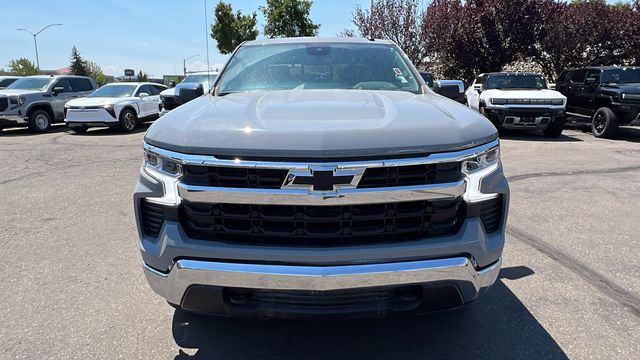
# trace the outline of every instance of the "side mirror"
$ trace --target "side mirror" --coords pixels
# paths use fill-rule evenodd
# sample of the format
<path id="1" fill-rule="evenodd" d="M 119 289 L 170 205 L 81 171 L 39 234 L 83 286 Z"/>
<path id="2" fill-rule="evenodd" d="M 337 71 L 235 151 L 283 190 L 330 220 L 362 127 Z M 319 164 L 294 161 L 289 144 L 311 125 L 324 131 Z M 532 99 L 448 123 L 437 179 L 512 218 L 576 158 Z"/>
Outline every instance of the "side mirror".
<path id="1" fill-rule="evenodd" d="M 450 99 L 460 102 L 464 102 L 465 97 L 464 90 L 464 83 L 460 80 L 439 80 L 435 81 L 434 80 L 433 91 Z"/>
<path id="2" fill-rule="evenodd" d="M 143 99 L 144 98 L 148 97 L 150 95 L 147 93 L 143 92 L 139 94 L 139 98 Z"/>
<path id="3" fill-rule="evenodd" d="M 57 86 L 52 89 L 52 92 L 55 97 L 56 96 L 64 91 L 64 87 L 60 86 Z"/>
<path id="4" fill-rule="evenodd" d="M 176 87 L 177 96 L 176 96 L 175 100 L 178 105 L 181 105 L 203 95 L 204 95 L 204 89 L 202 84 L 189 83 L 187 84 L 181 84 Z"/>
<path id="5" fill-rule="evenodd" d="M 474 84 L 472 88 L 473 88 L 473 90 L 480 92 L 483 90 L 483 86 L 480 84 Z"/>

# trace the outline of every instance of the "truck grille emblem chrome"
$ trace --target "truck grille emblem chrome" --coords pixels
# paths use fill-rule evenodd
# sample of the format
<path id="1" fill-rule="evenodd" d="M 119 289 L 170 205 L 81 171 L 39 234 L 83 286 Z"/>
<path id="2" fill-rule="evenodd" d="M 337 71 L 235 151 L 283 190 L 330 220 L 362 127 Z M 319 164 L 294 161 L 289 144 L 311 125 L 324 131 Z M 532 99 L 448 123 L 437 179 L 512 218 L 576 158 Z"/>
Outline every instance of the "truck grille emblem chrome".
<path id="1" fill-rule="evenodd" d="M 311 191 L 336 191 L 342 188 L 356 188 L 361 178 L 364 173 L 364 169 L 348 170 L 339 170 L 333 167 L 321 167 L 310 167 L 308 171 L 292 170 L 289 171 L 282 186 L 283 189 L 307 189 Z"/>

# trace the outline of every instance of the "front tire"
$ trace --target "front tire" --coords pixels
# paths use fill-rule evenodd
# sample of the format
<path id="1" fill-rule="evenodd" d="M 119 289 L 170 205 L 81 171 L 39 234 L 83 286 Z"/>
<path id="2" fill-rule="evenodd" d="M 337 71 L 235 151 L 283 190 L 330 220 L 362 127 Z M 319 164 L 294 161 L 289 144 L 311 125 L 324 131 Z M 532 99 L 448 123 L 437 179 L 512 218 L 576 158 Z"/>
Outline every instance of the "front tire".
<path id="1" fill-rule="evenodd" d="M 564 117 L 558 117 L 546 127 L 543 131 L 544 136 L 548 138 L 557 138 L 561 136 L 566 120 L 567 119 L 563 116 Z"/>
<path id="2" fill-rule="evenodd" d="M 602 107 L 597 110 L 594 114 L 592 118 L 591 126 L 592 132 L 596 138 L 611 138 L 617 133 L 619 125 L 618 119 L 616 114 L 610 109 L 606 107 Z"/>
<path id="3" fill-rule="evenodd" d="M 123 132 L 127 133 L 132 132 L 136 128 L 137 124 L 137 117 L 134 111 L 130 109 L 124 109 L 121 113 L 119 119 L 119 129 Z"/>
<path id="4" fill-rule="evenodd" d="M 35 132 L 42 133 L 46 132 L 50 129 L 51 125 L 51 117 L 47 111 L 41 110 L 35 110 L 30 114 L 29 119 L 29 129 Z"/>

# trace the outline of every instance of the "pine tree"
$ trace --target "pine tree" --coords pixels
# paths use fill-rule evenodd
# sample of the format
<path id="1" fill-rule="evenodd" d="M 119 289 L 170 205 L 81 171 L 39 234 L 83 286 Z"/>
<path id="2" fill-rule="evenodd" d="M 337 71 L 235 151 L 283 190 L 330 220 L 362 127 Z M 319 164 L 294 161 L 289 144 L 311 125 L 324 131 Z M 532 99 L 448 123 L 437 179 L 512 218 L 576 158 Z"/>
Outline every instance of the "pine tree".
<path id="1" fill-rule="evenodd" d="M 74 46 L 72 50 L 71 58 L 70 73 L 73 75 L 86 76 L 90 75 L 90 71 L 89 71 L 87 63 L 82 57 L 76 47 Z"/>

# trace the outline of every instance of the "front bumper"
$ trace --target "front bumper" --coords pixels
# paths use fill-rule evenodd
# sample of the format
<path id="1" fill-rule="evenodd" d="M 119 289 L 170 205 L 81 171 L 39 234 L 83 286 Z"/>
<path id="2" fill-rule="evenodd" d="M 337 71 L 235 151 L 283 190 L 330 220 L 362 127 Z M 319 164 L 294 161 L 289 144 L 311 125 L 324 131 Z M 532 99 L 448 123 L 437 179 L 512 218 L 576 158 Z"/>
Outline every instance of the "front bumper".
<path id="1" fill-rule="evenodd" d="M 8 127 L 20 125 L 27 124 L 27 120 L 26 120 L 16 112 L 14 113 L 7 112 L 5 113 L 0 113 L 0 127 Z"/>
<path id="2" fill-rule="evenodd" d="M 178 260 L 169 273 L 162 273 L 143 263 L 144 272 L 147 280 L 154 291 L 174 304 L 182 304 L 186 293 L 191 286 L 210 286 L 234 288 L 321 292 L 340 290 L 369 288 L 443 282 L 457 286 L 465 304 L 472 301 L 484 290 L 495 282 L 501 266 L 501 259 L 480 270 L 476 270 L 470 259 L 463 257 L 406 262 L 336 266 L 324 267 L 233 263 L 191 260 Z"/>
<path id="3" fill-rule="evenodd" d="M 109 111 L 103 108 L 95 107 L 96 108 L 74 109 L 67 109 L 65 118 L 65 122 L 69 127 L 79 126 L 96 127 L 115 126 L 119 124 L 119 122 L 114 113 L 113 114 Z"/>
<path id="4" fill-rule="evenodd" d="M 565 109 L 535 108 L 495 108 L 487 107 L 485 110 L 485 116 L 488 118 L 497 126 L 509 129 L 543 130 L 553 122 L 558 117 L 565 116 Z"/>

